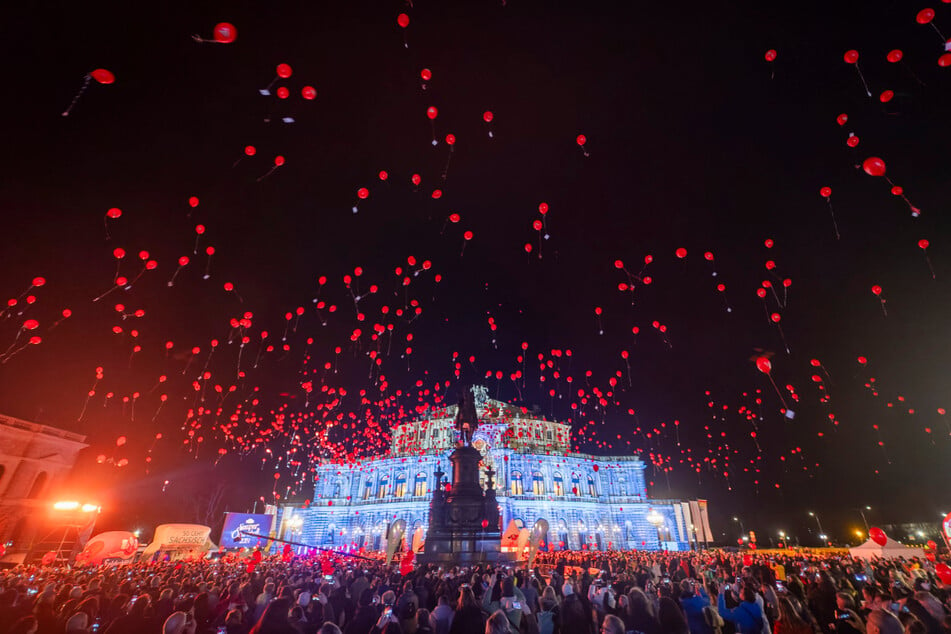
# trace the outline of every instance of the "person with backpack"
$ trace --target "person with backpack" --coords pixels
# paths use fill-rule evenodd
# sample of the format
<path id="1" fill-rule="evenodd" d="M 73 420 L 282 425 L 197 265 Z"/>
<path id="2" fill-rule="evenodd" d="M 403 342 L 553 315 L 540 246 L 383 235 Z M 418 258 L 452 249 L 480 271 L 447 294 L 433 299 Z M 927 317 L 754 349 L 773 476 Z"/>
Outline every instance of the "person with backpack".
<path id="1" fill-rule="evenodd" d="M 741 600 L 738 606 L 732 609 L 727 608 L 725 594 L 730 584 L 722 584 L 719 590 L 718 601 L 718 613 L 725 620 L 734 624 L 738 634 L 761 634 L 764 628 L 765 620 L 762 608 L 756 601 L 757 595 L 751 586 L 744 585 L 741 590 Z"/>

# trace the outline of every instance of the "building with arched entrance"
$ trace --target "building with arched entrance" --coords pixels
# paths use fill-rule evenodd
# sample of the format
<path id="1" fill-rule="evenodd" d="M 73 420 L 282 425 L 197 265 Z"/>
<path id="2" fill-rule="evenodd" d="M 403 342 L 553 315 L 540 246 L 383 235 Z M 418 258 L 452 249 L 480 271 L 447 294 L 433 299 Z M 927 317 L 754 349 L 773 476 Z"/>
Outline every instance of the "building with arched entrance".
<path id="1" fill-rule="evenodd" d="M 482 455 L 481 480 L 484 487 L 491 468 L 504 529 L 514 519 L 529 528 L 542 518 L 549 523 L 548 547 L 555 549 L 590 550 L 626 549 L 687 550 L 693 538 L 680 501 L 647 498 L 642 460 L 635 455 L 604 457 L 570 451 L 570 425 L 546 420 L 517 406 L 488 398 L 484 388 L 473 387 L 479 423 L 471 443 Z M 315 492 L 309 505 L 289 504 L 278 508 L 278 537 L 289 516 L 302 516 L 301 540 L 308 545 L 374 550 L 385 548 L 387 527 L 399 518 L 405 520 L 409 540 L 417 527 L 425 535 L 437 467 L 451 476 L 448 458 L 457 441 L 454 423 L 458 406 L 452 405 L 432 412 L 428 419 L 410 421 L 394 426 L 388 454 L 352 464 L 325 463 L 317 466 Z"/>
<path id="2" fill-rule="evenodd" d="M 21 557 L 38 537 L 38 533 L 49 522 L 48 513 L 51 503 L 50 497 L 64 481 L 76 462 L 79 452 L 87 446 L 84 436 L 60 429 L 7 416 L 0 415 L 0 543 L 7 545 L 8 557 Z"/>

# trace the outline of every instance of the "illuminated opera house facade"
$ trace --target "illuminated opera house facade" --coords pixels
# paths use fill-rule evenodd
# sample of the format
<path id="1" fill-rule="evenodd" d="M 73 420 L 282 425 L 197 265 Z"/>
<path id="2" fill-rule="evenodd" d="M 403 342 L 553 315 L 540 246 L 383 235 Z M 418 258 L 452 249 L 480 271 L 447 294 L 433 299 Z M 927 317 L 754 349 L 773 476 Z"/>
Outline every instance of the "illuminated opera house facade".
<path id="1" fill-rule="evenodd" d="M 636 456 L 602 457 L 570 452 L 569 425 L 545 420 L 519 407 L 488 398 L 484 387 L 472 387 L 479 419 L 471 444 L 484 456 L 479 467 L 484 488 L 488 469 L 492 469 L 504 531 L 514 519 L 517 525 L 531 528 L 537 520 L 546 519 L 549 525 L 547 541 L 550 548 L 578 550 L 649 549 L 688 550 L 692 542 L 705 541 L 703 527 L 691 523 L 691 503 L 646 498 L 643 462 Z M 455 419 L 458 406 L 452 405 L 433 412 L 430 418 L 401 424 L 393 428 L 390 452 L 358 464 L 323 463 L 317 469 L 314 497 L 310 505 L 285 505 L 277 509 L 277 537 L 323 548 L 379 550 L 385 548 L 388 525 L 399 519 L 405 520 L 407 536 L 426 533 L 431 497 L 436 486 L 435 473 L 442 470 L 451 479 L 451 466 L 447 460 L 456 443 Z"/>

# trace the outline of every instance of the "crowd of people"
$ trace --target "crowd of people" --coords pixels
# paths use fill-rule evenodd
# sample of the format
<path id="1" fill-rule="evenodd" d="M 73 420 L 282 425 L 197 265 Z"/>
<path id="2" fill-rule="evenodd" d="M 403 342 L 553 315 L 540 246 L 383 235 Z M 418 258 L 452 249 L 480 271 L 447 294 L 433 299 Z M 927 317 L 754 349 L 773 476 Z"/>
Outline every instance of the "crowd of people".
<path id="1" fill-rule="evenodd" d="M 541 553 L 530 569 L 525 563 L 444 567 L 422 565 L 411 570 L 377 560 L 334 556 L 206 560 L 85 567 L 21 567 L 0 571 L 0 634 L 728 634 L 951 634 L 951 586 L 944 584 L 932 561 L 922 558 L 865 561 L 844 555 L 787 552 L 755 555 L 722 552 L 662 553 L 624 551 L 607 553 L 575 552 Z"/>

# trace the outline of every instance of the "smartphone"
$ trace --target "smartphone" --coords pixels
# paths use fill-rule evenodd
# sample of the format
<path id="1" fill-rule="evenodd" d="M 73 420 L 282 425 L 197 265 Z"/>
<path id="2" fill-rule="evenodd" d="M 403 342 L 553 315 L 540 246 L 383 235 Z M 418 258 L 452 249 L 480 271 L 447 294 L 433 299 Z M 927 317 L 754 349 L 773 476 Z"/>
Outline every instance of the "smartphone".
<path id="1" fill-rule="evenodd" d="M 666 576 L 662 578 L 662 583 L 666 584 L 670 584 L 670 577 Z"/>
<path id="2" fill-rule="evenodd" d="M 324 580 L 327 581 L 332 581 L 333 579 L 333 575 L 324 575 Z"/>
<path id="3" fill-rule="evenodd" d="M 521 610 L 521 603 L 516 601 L 517 602 L 513 602 L 513 605 L 514 609 L 519 610 Z"/>
<path id="4" fill-rule="evenodd" d="M 725 584 L 725 589 L 726 591 L 730 591 L 731 589 L 731 584 Z"/>
<path id="5" fill-rule="evenodd" d="M 217 634 L 227 634 L 227 627 L 225 626 L 219 626 L 217 629 Z"/>
<path id="6" fill-rule="evenodd" d="M 857 581 L 862 582 L 866 582 L 867 580 L 867 575 L 863 574 L 855 574 L 854 576 L 856 580 Z"/>
<path id="7" fill-rule="evenodd" d="M 383 611 L 383 615 L 384 617 L 388 617 L 392 615 L 392 607 L 390 606 L 386 606 Z"/>
<path id="8" fill-rule="evenodd" d="M 91 632 L 96 632 L 99 630 L 100 624 L 99 622 L 94 622 L 91 627 Z"/>
<path id="9" fill-rule="evenodd" d="M 780 580 L 775 581 L 776 589 L 780 591 L 785 591 L 786 589 L 784 582 Z"/>

